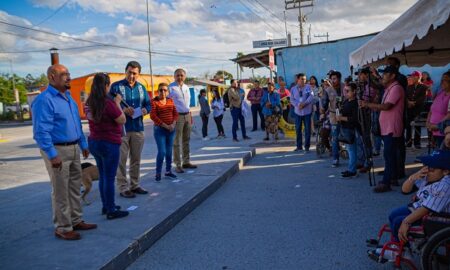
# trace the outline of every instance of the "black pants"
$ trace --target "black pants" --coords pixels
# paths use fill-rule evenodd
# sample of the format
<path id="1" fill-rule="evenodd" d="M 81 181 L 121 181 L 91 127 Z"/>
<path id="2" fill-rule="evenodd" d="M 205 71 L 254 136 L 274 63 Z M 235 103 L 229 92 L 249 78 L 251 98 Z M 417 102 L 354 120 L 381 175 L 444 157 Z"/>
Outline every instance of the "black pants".
<path id="1" fill-rule="evenodd" d="M 406 136 L 406 143 L 409 147 L 411 144 L 411 142 L 413 129 L 411 125 L 411 122 L 416 118 L 413 114 L 406 122 L 405 124 Z M 414 128 L 414 138 L 413 140 L 414 146 L 420 146 L 421 132 L 421 127 L 416 125 Z"/>
<path id="2" fill-rule="evenodd" d="M 224 135 L 224 129 L 222 123 L 223 118 L 223 114 L 217 117 L 214 117 L 214 120 L 216 124 L 219 136 L 220 135 Z"/>
<path id="3" fill-rule="evenodd" d="M 262 108 L 260 104 L 252 104 L 251 107 L 253 123 L 253 129 L 251 130 L 257 130 L 257 117 L 259 113 L 261 124 L 261 129 L 264 130 L 265 130 L 265 123 L 264 116 L 262 112 Z"/>
<path id="4" fill-rule="evenodd" d="M 207 131 L 208 123 L 208 119 L 209 119 L 208 115 L 204 114 L 201 114 L 202 124 L 202 132 L 203 138 L 208 136 Z"/>

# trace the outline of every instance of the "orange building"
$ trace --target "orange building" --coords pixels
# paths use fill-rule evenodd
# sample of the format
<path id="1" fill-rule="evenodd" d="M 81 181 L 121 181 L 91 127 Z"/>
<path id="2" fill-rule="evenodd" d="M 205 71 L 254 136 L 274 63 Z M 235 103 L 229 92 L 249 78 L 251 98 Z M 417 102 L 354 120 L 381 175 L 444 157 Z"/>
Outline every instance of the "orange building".
<path id="1" fill-rule="evenodd" d="M 72 97 L 78 105 L 80 116 L 83 119 L 85 119 L 84 106 L 86 100 L 90 92 L 93 79 L 96 73 L 92 73 L 81 77 L 75 78 L 71 80 L 71 88 L 70 92 Z M 153 75 L 153 89 L 154 93 L 152 93 L 151 82 L 151 76 L 146 74 L 140 74 L 138 81 L 145 86 L 151 99 L 156 92 L 158 84 L 163 82 L 170 83 L 174 80 L 172 75 Z M 125 73 L 108 73 L 111 80 L 111 84 L 117 81 L 121 80 L 125 78 Z"/>

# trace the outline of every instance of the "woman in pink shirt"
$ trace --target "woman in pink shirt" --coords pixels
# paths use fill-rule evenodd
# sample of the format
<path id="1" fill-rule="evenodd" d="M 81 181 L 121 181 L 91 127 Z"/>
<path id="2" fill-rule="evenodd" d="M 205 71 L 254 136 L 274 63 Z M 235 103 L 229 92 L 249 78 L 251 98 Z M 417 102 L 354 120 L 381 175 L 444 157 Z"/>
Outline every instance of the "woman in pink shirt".
<path id="1" fill-rule="evenodd" d="M 449 103 L 450 101 L 450 70 L 443 74 L 441 81 L 441 90 L 439 91 L 434 99 L 429 112 L 427 120 L 427 126 L 428 130 L 432 131 L 435 145 L 437 149 L 442 143 L 444 136 L 439 130 L 437 126 L 440 122 L 450 119 Z"/>

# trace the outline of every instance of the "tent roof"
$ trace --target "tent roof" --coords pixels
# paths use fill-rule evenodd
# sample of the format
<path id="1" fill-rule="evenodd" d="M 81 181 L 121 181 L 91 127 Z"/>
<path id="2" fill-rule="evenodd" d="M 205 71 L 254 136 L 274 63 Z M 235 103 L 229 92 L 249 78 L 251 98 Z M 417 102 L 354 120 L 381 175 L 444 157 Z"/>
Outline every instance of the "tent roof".
<path id="1" fill-rule="evenodd" d="M 227 85 L 213 81 L 210 80 L 196 79 L 194 81 L 199 83 L 213 86 L 220 87 L 227 87 Z"/>
<path id="2" fill-rule="evenodd" d="M 350 55 L 350 64 L 354 66 L 361 66 L 366 64 L 379 65 L 383 63 L 383 59 L 388 56 L 394 56 L 400 59 L 402 63 L 411 66 L 422 66 L 426 64 L 433 66 L 442 66 L 447 65 L 450 61 L 450 23 L 449 19 L 450 9 L 450 0 L 420 0 L 381 32 Z"/>

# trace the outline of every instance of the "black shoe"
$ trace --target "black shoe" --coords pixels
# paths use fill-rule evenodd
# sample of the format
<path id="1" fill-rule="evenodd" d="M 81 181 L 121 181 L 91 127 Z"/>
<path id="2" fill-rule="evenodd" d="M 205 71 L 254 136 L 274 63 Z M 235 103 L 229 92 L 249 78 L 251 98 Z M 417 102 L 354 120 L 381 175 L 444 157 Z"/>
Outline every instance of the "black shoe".
<path id="1" fill-rule="evenodd" d="M 251 132 L 253 132 L 257 131 L 257 129 L 252 129 Z"/>
<path id="2" fill-rule="evenodd" d="M 156 174 L 155 176 L 155 180 L 156 182 L 160 182 L 161 180 L 161 175 L 160 174 Z"/>
<path id="3" fill-rule="evenodd" d="M 133 198 L 137 196 L 132 192 L 128 190 L 125 191 L 120 193 L 120 196 L 122 197 L 129 198 Z"/>
<path id="4" fill-rule="evenodd" d="M 380 152 L 373 152 L 373 156 L 375 157 L 380 156 Z"/>
<path id="5" fill-rule="evenodd" d="M 189 163 L 185 163 L 187 164 L 183 164 L 182 167 L 182 168 L 187 169 L 195 169 L 199 166 Z"/>
<path id="6" fill-rule="evenodd" d="M 341 171 L 341 175 L 343 175 L 349 173 L 349 171 L 347 170 L 342 172 Z"/>
<path id="7" fill-rule="evenodd" d="M 102 215 L 105 215 L 107 212 L 106 208 L 102 208 Z M 121 206 L 116 205 L 115 208 L 115 210 L 120 210 L 121 208 Z"/>
<path id="8" fill-rule="evenodd" d="M 177 176 L 171 172 L 167 172 L 166 171 L 165 176 L 170 178 L 175 179 L 177 178 Z"/>
<path id="9" fill-rule="evenodd" d="M 108 220 L 119 218 L 121 218 L 125 217 L 129 215 L 129 212 L 127 211 L 123 211 L 117 210 L 111 213 L 108 213 L 106 216 Z"/>
<path id="10" fill-rule="evenodd" d="M 419 145 L 415 145 L 415 147 L 414 145 L 415 149 L 419 150 L 420 148 L 421 150 L 421 146 Z"/>
<path id="11" fill-rule="evenodd" d="M 251 138 L 248 136 L 246 136 L 242 139 L 246 140 L 250 140 Z"/>
<path id="12" fill-rule="evenodd" d="M 233 142 L 238 142 L 240 141 L 236 138 L 233 138 Z"/>
<path id="13" fill-rule="evenodd" d="M 262 140 L 266 141 L 269 141 L 269 137 L 266 137 Z"/>
<path id="14" fill-rule="evenodd" d="M 136 194 L 142 194 L 140 195 L 148 194 L 148 191 L 140 187 L 138 187 L 130 191 Z"/>
<path id="15" fill-rule="evenodd" d="M 355 172 L 351 172 L 347 171 L 348 172 L 344 172 L 342 175 L 342 177 L 347 178 L 353 177 L 357 175 L 357 173 Z"/>

